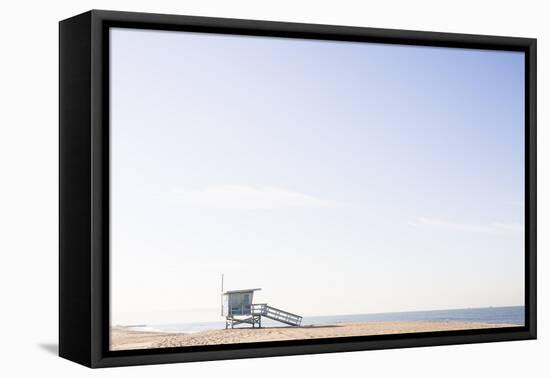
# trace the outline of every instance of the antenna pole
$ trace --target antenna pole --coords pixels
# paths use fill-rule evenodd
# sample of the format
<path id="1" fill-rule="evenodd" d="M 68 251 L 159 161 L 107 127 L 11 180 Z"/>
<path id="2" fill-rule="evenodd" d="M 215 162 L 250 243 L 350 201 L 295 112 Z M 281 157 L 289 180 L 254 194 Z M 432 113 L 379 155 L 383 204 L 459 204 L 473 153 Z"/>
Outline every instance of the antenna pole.
<path id="1" fill-rule="evenodd" d="M 224 276 L 222 272 L 221 279 L 221 315 L 219 315 L 223 317 L 223 298 Z"/>

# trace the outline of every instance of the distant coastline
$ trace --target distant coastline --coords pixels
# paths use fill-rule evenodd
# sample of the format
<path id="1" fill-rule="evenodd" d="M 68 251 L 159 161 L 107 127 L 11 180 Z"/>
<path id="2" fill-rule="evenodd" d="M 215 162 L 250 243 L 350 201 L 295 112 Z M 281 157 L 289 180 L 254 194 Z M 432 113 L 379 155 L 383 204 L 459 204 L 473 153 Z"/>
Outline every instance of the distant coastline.
<path id="1" fill-rule="evenodd" d="M 472 323 L 484 323 L 497 324 L 502 323 L 520 325 L 524 325 L 525 306 L 507 306 L 501 307 L 466 308 L 456 309 L 378 313 L 333 315 L 323 316 L 305 316 L 301 325 L 325 325 L 345 323 L 374 322 L 403 321 L 459 322 Z M 149 324 L 135 325 L 121 324 L 121 326 L 138 331 L 152 331 L 170 333 L 193 333 L 215 329 L 221 329 L 225 327 L 225 323 L 222 319 L 218 321 L 171 324 Z M 266 326 L 280 326 L 282 324 L 265 319 L 262 323 Z"/>

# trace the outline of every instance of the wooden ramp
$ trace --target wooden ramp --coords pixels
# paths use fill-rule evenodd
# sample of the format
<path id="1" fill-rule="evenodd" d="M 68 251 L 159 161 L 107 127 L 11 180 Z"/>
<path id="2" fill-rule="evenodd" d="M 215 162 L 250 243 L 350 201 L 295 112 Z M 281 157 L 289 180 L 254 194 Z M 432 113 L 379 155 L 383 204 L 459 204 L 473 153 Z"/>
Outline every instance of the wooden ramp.
<path id="1" fill-rule="evenodd" d="M 279 309 L 273 307 L 266 304 L 251 304 L 251 311 L 252 315 L 262 316 L 285 324 L 293 326 L 301 326 L 302 317 L 298 315 Z"/>

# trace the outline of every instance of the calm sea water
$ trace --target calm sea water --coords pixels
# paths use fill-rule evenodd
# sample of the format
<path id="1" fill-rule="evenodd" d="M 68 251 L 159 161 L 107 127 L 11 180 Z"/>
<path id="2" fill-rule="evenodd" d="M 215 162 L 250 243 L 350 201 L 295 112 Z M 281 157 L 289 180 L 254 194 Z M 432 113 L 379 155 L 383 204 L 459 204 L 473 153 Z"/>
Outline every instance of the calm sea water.
<path id="1" fill-rule="evenodd" d="M 353 322 L 357 322 L 402 321 L 422 321 L 457 322 L 506 323 L 520 325 L 524 325 L 524 320 L 525 310 L 523 306 L 516 306 L 512 307 L 498 307 L 425 311 L 383 313 L 327 316 L 304 317 L 302 321 L 302 325 L 324 325 Z M 217 329 L 221 329 L 225 327 L 224 321 L 217 322 L 184 323 L 180 324 L 148 325 L 145 327 L 135 327 L 140 328 L 154 329 L 158 331 L 192 333 L 206 330 Z M 285 326 L 284 324 L 273 321 L 269 319 L 262 319 L 262 326 L 268 327 Z"/>

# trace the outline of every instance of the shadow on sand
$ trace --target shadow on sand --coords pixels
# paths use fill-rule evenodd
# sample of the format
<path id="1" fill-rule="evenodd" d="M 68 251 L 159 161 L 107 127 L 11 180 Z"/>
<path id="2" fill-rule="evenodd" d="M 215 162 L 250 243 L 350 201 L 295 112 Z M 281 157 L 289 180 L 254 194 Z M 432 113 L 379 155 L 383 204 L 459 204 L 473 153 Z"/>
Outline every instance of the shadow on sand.
<path id="1" fill-rule="evenodd" d="M 301 329 L 305 328 L 310 329 L 319 329 L 330 328 L 341 327 L 341 325 L 335 324 L 333 325 L 306 325 L 297 327 L 295 326 L 263 326 L 260 328 L 254 328 L 257 329 Z M 254 329 L 249 326 L 245 326 L 241 327 L 235 326 L 234 329 Z"/>

